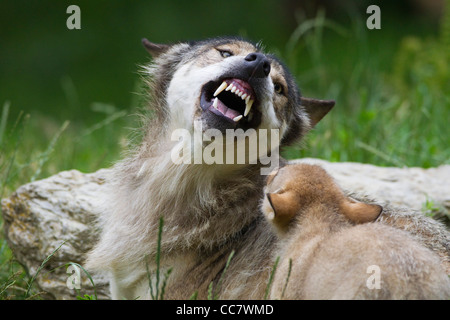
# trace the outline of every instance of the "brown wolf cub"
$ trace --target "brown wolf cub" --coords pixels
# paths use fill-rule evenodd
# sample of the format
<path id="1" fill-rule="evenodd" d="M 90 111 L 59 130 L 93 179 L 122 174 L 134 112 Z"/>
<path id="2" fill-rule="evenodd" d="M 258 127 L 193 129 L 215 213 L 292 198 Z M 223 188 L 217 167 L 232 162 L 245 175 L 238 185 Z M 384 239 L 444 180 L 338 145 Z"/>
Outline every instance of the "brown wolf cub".
<path id="1" fill-rule="evenodd" d="M 281 260 L 272 285 L 271 297 L 277 299 L 450 299 L 450 281 L 440 265 L 438 257 L 434 253 L 417 242 L 406 232 L 378 223 L 370 223 L 378 218 L 382 210 L 382 206 L 357 202 L 347 196 L 327 173 L 319 166 L 303 164 L 285 166 L 269 175 L 262 207 L 265 217 L 274 227 L 281 240 L 280 245 Z"/>

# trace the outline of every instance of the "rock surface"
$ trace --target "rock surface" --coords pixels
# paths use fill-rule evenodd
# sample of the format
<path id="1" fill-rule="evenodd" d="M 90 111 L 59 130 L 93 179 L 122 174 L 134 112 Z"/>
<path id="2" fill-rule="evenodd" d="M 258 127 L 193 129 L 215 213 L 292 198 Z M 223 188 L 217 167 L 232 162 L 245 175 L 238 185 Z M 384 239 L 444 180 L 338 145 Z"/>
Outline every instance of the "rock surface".
<path id="1" fill-rule="evenodd" d="M 81 288 L 80 292 L 68 288 L 68 280 L 73 274 L 67 272 L 67 264 L 71 262 L 82 264 L 86 254 L 96 241 L 98 233 L 94 222 L 101 209 L 103 196 L 107 192 L 108 178 L 111 169 L 102 169 L 90 174 L 84 174 L 74 170 L 59 173 L 46 179 L 23 185 L 7 199 L 2 200 L 5 236 L 17 260 L 26 267 L 30 275 L 34 275 L 47 257 L 51 257 L 40 272 L 36 279 L 37 285 L 49 294 L 45 298 L 73 299 L 78 295 L 93 294 L 94 290 L 87 276 L 81 271 Z M 432 200 L 434 204 L 442 206 L 447 215 L 450 211 L 450 164 L 431 169 L 411 168 L 388 168 L 356 163 L 333 163 L 316 159 L 301 159 L 296 161 L 319 164 L 324 167 L 337 181 L 345 189 L 368 195 L 375 199 L 395 205 L 420 210 L 427 199 Z M 98 298 L 108 298 L 109 290 L 107 280 L 99 275 L 92 275 Z"/>
<path id="2" fill-rule="evenodd" d="M 321 166 L 332 175 L 342 188 L 346 190 L 369 195 L 376 199 L 382 200 L 392 205 L 405 207 L 420 211 L 427 200 L 433 202 L 434 206 L 441 207 L 446 214 L 450 214 L 450 165 L 443 165 L 436 168 L 431 168 L 427 169 L 417 168 L 378 167 L 373 165 L 349 162 L 337 163 L 333 163 L 322 160 L 306 158 L 292 162 L 303 162 L 317 164 Z"/>
<path id="3" fill-rule="evenodd" d="M 7 199 L 2 200 L 5 237 L 16 258 L 27 270 L 30 275 L 34 275 L 47 257 L 52 255 L 36 279 L 38 287 L 49 294 L 43 298 L 70 299 L 75 299 L 78 294 L 76 290 L 68 288 L 67 281 L 74 272 L 68 273 L 65 264 L 72 262 L 82 264 L 86 254 L 97 240 L 97 234 L 94 222 L 98 215 L 102 197 L 105 191 L 108 169 L 103 169 L 91 174 L 84 174 L 75 170 L 61 172 L 48 178 L 21 186 Z M 98 298 L 107 298 L 109 294 L 108 282 L 101 277 L 93 275 Z M 94 291 L 89 279 L 81 269 L 81 286 L 80 295 L 88 294 L 93 295 Z"/>

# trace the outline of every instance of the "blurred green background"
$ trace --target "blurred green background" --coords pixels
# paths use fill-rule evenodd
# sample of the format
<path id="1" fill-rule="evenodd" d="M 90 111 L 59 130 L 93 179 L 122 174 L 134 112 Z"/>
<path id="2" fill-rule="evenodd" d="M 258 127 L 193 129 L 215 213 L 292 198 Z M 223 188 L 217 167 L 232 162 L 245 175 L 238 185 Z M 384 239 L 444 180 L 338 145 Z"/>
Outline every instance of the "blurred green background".
<path id="1" fill-rule="evenodd" d="M 361 34 L 348 34 L 354 23 L 364 24 L 368 15 L 364 10 L 374 1 L 333 1 L 313 2 L 285 0 L 171 1 L 103 1 L 7 0 L 1 2 L 0 38 L 1 44 L 0 101 L 11 100 L 13 110 L 41 111 L 61 119 L 85 119 L 84 110 L 89 109 L 92 102 L 105 102 L 121 108 L 129 108 L 132 99 L 131 95 L 137 80 L 137 65 L 147 62 L 147 56 L 140 43 L 141 37 L 146 37 L 155 42 L 167 42 L 205 38 L 220 35 L 242 35 L 257 41 L 261 40 L 271 50 L 281 51 L 281 55 L 285 54 L 286 43 L 300 22 L 315 16 L 320 9 L 326 10 L 326 16 L 348 29 L 341 33 L 325 30 L 326 39 L 323 44 L 327 50 L 323 54 L 334 63 L 348 61 L 353 55 L 349 50 L 358 50 L 358 42 L 366 42 L 368 64 L 375 55 L 381 60 L 379 65 L 384 71 L 392 67 L 392 59 L 402 37 L 409 34 L 421 37 L 437 33 L 438 23 L 433 17 L 419 11 L 412 1 L 387 1 L 380 3 L 382 15 L 382 30 L 361 30 Z M 71 4 L 77 4 L 81 10 L 82 30 L 67 30 L 66 25 L 66 8 Z M 311 69 L 311 57 L 304 51 L 295 56 L 296 63 L 294 71 L 302 87 L 302 71 Z M 76 98 L 73 102 L 67 91 L 71 85 L 76 92 Z"/>
<path id="2" fill-rule="evenodd" d="M 336 107 L 309 137 L 302 149 L 296 146 L 284 152 L 288 158 L 311 156 L 334 161 L 358 161 L 387 166 L 417 166 L 428 167 L 450 162 L 448 121 L 449 101 L 449 18 L 445 13 L 445 0 L 353 1 L 236 0 L 220 1 L 91 1 L 8 0 L 0 2 L 0 106 L 2 113 L 0 132 L 0 168 L 9 176 L 6 188 L 10 190 L 25 182 L 50 175 L 62 170 L 75 168 L 84 171 L 93 171 L 110 165 L 119 158 L 130 132 L 128 128 L 138 126 L 137 117 L 133 116 L 142 105 L 141 80 L 136 71 L 150 59 L 140 43 L 142 36 L 156 42 L 169 42 L 200 39 L 222 35 L 240 35 L 256 41 L 262 40 L 267 49 L 279 55 L 289 66 L 305 96 L 337 100 Z M 366 9 L 372 3 L 381 7 L 381 30 L 369 30 L 366 26 Z M 73 3 L 81 8 L 81 30 L 68 30 L 66 9 Z"/>

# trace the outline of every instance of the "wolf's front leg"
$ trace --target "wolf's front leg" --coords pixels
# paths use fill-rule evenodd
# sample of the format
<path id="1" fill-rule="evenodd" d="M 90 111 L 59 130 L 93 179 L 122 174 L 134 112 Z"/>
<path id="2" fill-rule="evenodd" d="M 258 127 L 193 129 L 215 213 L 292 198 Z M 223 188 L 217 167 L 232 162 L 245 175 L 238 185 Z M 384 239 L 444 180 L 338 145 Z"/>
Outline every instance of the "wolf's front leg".
<path id="1" fill-rule="evenodd" d="M 114 300 L 127 300 L 146 299 L 150 299 L 150 291 L 148 279 L 147 274 L 145 268 L 139 268 L 133 267 L 125 268 L 121 267 L 123 268 L 118 268 L 111 272 L 110 279 L 110 284 L 111 298 Z"/>

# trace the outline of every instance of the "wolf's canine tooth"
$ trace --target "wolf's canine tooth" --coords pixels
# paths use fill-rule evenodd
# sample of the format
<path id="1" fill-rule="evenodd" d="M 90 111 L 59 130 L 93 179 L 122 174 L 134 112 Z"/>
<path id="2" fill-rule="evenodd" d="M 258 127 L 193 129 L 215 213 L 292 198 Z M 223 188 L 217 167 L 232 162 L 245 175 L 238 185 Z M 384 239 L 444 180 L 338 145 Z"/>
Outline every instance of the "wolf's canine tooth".
<path id="1" fill-rule="evenodd" d="M 224 80 L 221 85 L 217 88 L 213 95 L 215 97 L 223 91 L 228 85 Z"/>
<path id="2" fill-rule="evenodd" d="M 246 89 L 242 90 L 232 82 L 230 83 L 224 80 L 220 85 L 215 91 L 213 95 L 214 99 L 212 104 L 214 108 L 218 110 L 218 100 L 217 96 L 223 91 L 230 91 L 241 98 L 245 103 L 245 110 L 243 115 L 236 116 L 236 117 L 232 119 L 236 122 L 240 121 L 243 117 L 247 117 L 251 110 L 254 100 L 252 97 L 251 93 L 246 92 Z M 249 117 L 246 119 L 250 119 L 250 115 Z"/>
<path id="3" fill-rule="evenodd" d="M 233 118 L 233 121 L 237 122 L 242 119 L 243 116 L 242 115 L 238 115 L 240 116 L 235 116 L 237 117 Z"/>
<path id="4" fill-rule="evenodd" d="M 249 113 L 253 104 L 254 100 L 252 99 L 250 99 L 247 103 L 246 101 L 246 106 L 244 114 L 244 116 L 247 116 Z"/>

